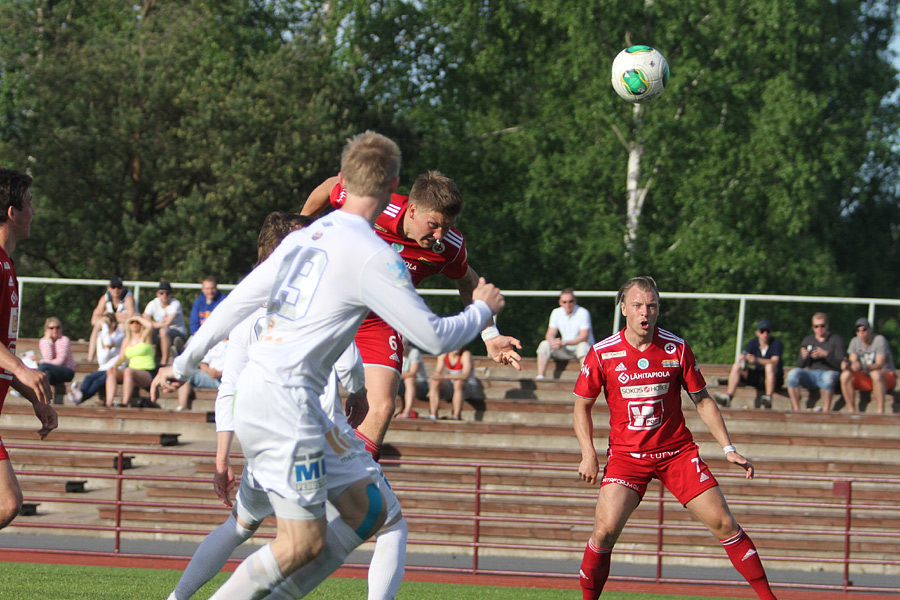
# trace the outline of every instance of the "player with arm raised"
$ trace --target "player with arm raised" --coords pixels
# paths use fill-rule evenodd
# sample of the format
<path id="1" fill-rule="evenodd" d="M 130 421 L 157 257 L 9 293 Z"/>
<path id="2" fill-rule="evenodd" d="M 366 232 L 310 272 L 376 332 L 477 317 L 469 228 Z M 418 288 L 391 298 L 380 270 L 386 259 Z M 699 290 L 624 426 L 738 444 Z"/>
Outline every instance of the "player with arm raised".
<path id="1" fill-rule="evenodd" d="M 215 409 L 217 434 L 216 467 L 213 483 L 217 496 L 233 510 L 229 518 L 202 541 L 168 600 L 187 600 L 221 570 L 235 549 L 254 534 L 264 519 L 275 514 L 264 490 L 257 488 L 249 468 L 244 470 L 233 504 L 230 494 L 236 483 L 230 459 L 234 428 L 232 411 L 234 386 L 247 361 L 248 348 L 265 329 L 266 311 L 261 307 L 230 331 L 222 382 L 218 390 Z M 388 503 L 386 525 L 376 534 L 376 545 L 369 571 L 369 600 L 393 600 L 404 574 L 408 526 L 400 511 L 400 506 L 382 473 L 341 413 L 337 384 L 338 380 L 350 393 L 365 396 L 363 366 L 354 344 L 337 361 L 321 399 L 323 409 L 340 429 L 332 439 L 343 436 L 341 442 L 360 456 Z M 300 598 L 342 564 L 345 558 L 340 534 L 326 531 L 326 547 L 316 559 L 296 571 L 291 578 L 297 583 L 283 584 L 292 597 Z M 311 218 L 276 210 L 268 215 L 258 237 L 258 264 L 265 260 L 288 233 L 309 224 Z M 337 529 L 343 524 L 335 519 L 337 510 L 328 506 L 329 528 Z"/>
<path id="2" fill-rule="evenodd" d="M 415 286 L 431 275 L 442 273 L 455 282 L 464 305 L 472 302 L 472 294 L 480 278 L 468 263 L 464 235 L 453 226 L 462 209 L 462 197 L 454 182 L 438 171 L 430 171 L 417 177 L 408 196 L 393 194 L 390 203 L 374 224 L 376 234 L 393 247 L 401 256 Z M 374 310 L 366 319 L 359 329 L 356 339 L 366 370 L 369 410 L 357 433 L 377 460 L 380 455 L 380 448 L 394 412 L 402 365 L 403 341 L 396 331 L 382 320 Z M 481 334 L 489 355 L 497 362 L 510 365 L 520 371 L 520 340 L 500 334 L 491 321 Z M 310 195 L 300 213 L 307 215 L 317 215 L 330 204 L 338 209 L 343 203 L 347 193 L 335 176 L 320 184 Z"/>
<path id="3" fill-rule="evenodd" d="M 340 180 L 348 195 L 343 208 L 288 236 L 269 258 L 250 273 L 213 312 L 175 362 L 170 375 L 182 380 L 189 376 L 206 351 L 265 301 L 267 305 L 266 329 L 248 351 L 249 362 L 237 382 L 234 406 L 235 431 L 255 480 L 266 491 L 275 511 L 277 526 L 276 539 L 246 559 L 213 598 L 256 598 L 264 596 L 300 567 L 316 558 L 326 545 L 325 500 L 330 489 L 339 491 L 332 501 L 346 524 L 344 543 L 350 550 L 377 531 L 386 520 L 385 500 L 358 457 L 351 457 L 336 470 L 325 471 L 326 458 L 336 452 L 325 436 L 334 426 L 318 403 L 334 363 L 351 341 L 361 321 L 373 310 L 427 352 L 440 353 L 469 342 L 505 303 L 498 289 L 481 281 L 473 293 L 474 302 L 458 315 L 442 318 L 433 314 L 414 289 L 401 258 L 371 230 L 376 217 L 384 210 L 397 186 L 400 160 L 397 145 L 386 137 L 368 131 L 350 139 L 342 154 Z"/>
<path id="4" fill-rule="evenodd" d="M 751 539 L 736 522 L 713 475 L 699 455 L 699 450 L 686 426 L 681 406 L 681 388 L 686 389 L 702 420 L 724 451 L 727 461 L 745 469 L 747 479 L 754 477 L 753 465 L 735 450 L 716 402 L 710 396 L 691 349 L 683 339 L 656 327 L 659 308 L 659 294 L 654 279 L 644 276 L 630 279 L 616 297 L 627 323 L 625 329 L 594 345 L 587 355 L 575 387 L 574 428 L 583 455 L 579 469 L 581 479 L 593 485 L 598 480 L 599 463 L 593 440 L 592 406 L 604 390 L 610 413 L 609 447 L 596 508 L 594 528 L 583 557 L 580 574 L 584 600 L 597 600 L 609 575 L 611 551 L 631 514 L 637 508 L 651 479 L 656 478 L 721 541 L 731 562 L 762 600 L 774 599 L 762 564 Z"/>

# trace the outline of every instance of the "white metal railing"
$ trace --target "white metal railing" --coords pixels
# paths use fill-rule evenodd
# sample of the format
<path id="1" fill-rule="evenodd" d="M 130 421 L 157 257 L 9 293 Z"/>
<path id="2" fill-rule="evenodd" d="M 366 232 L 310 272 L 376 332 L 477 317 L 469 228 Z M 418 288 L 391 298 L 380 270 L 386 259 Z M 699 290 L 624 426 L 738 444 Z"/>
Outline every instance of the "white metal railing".
<path id="1" fill-rule="evenodd" d="M 661 292 L 660 298 L 737 301 L 738 305 L 735 352 L 735 360 L 743 351 L 743 335 L 747 302 L 779 302 L 802 303 L 849 304 L 868 306 L 868 320 L 874 323 L 876 306 L 900 306 L 899 299 L 819 296 L 711 293 Z M 31 277 L 18 277 L 19 285 L 19 297 L 23 297 L 24 284 L 31 283 L 87 286 L 101 286 L 105 288 L 108 284 L 109 279 L 78 279 Z M 503 294 L 508 297 L 524 297 L 531 298 L 548 297 L 557 298 L 560 290 L 503 290 Z M 132 288 L 136 306 L 140 306 L 140 291 L 144 288 L 155 290 L 159 281 L 125 280 L 123 285 Z M 599 291 L 577 290 L 577 296 L 584 298 L 615 298 L 617 291 Z M 419 293 L 424 296 L 455 296 L 459 293 L 457 289 L 418 289 Z M 202 289 L 202 283 L 191 283 L 171 282 L 171 286 L 176 289 Z M 613 307 L 613 333 L 619 330 L 621 314 L 617 307 Z M 233 289 L 236 285 L 219 283 L 218 288 L 225 290 Z"/>

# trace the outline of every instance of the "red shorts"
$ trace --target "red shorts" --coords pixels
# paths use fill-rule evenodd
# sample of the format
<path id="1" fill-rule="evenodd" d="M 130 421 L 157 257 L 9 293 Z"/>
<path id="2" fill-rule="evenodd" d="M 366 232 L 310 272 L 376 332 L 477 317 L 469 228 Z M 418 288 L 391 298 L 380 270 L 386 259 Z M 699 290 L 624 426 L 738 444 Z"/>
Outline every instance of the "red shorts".
<path id="1" fill-rule="evenodd" d="M 719 484 L 699 455 L 699 447 L 693 443 L 680 449 L 656 453 L 647 453 L 637 456 L 627 452 L 608 450 L 606 464 L 601 485 L 616 484 L 622 485 L 637 492 L 642 498 L 651 479 L 656 478 L 684 505 L 703 492 Z"/>
<path id="2" fill-rule="evenodd" d="M 370 314 L 364 321 L 356 334 L 355 341 L 365 367 L 372 366 L 382 366 L 393 369 L 400 375 L 402 366 L 403 348 L 402 336 L 379 317 Z"/>
<path id="3" fill-rule="evenodd" d="M 0 460 L 7 460 L 10 458 L 5 446 L 3 444 L 1 439 L 0 442 Z"/>
<path id="4" fill-rule="evenodd" d="M 854 388 L 861 391 L 870 392 L 873 390 L 873 383 L 870 375 L 862 371 L 854 371 L 852 380 Z M 883 371 L 883 377 L 885 388 L 885 392 L 892 391 L 897 384 L 895 371 Z"/>

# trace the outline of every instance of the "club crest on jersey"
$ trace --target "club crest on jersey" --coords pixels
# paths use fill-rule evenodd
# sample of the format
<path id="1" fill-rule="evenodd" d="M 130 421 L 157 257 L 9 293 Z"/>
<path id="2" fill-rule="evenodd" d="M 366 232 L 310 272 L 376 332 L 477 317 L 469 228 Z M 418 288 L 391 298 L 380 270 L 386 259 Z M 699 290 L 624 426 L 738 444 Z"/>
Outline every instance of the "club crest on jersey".
<path id="1" fill-rule="evenodd" d="M 403 250 L 403 245 L 397 242 L 395 242 L 391 244 L 392 249 L 399 253 Z"/>
<path id="2" fill-rule="evenodd" d="M 637 362 L 637 366 L 641 369 L 647 369 L 649 366 L 649 362 L 646 358 L 642 358 Z"/>
<path id="3" fill-rule="evenodd" d="M 442 241 L 443 240 L 436 240 L 434 244 L 432 246 L 432 251 L 438 254 L 442 254 L 445 250 L 446 248 Z"/>
<path id="4" fill-rule="evenodd" d="M 676 345 L 673 343 L 666 343 L 664 347 L 664 351 L 667 353 L 672 354 L 676 352 Z"/>
<path id="5" fill-rule="evenodd" d="M 294 467 L 295 482 L 294 486 L 297 491 L 304 492 L 309 492 L 324 488 L 327 484 L 327 477 L 324 452 L 321 450 L 310 454 L 303 454 L 295 456 Z"/>
<path id="6" fill-rule="evenodd" d="M 627 367 L 623 364 L 625 363 L 619 363 L 615 370 L 616 372 L 625 371 Z"/>
<path id="7" fill-rule="evenodd" d="M 618 351 L 616 352 L 612 352 L 602 353 L 600 357 L 605 360 L 607 359 L 620 358 L 627 356 L 625 351 Z"/>

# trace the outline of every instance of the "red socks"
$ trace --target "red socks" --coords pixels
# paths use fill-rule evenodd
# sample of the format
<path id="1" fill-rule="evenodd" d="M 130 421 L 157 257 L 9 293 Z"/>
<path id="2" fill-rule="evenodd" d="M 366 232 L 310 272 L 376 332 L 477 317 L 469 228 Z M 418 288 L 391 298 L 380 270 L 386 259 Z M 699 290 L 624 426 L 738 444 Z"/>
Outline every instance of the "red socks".
<path id="1" fill-rule="evenodd" d="M 609 575 L 612 549 L 599 549 L 589 540 L 583 556 L 580 573 L 580 582 L 583 593 L 583 600 L 598 600 Z"/>
<path id="2" fill-rule="evenodd" d="M 738 572 L 746 579 L 761 600 L 777 600 L 770 588 L 765 571 L 752 540 L 741 528 L 736 535 L 721 542 L 729 558 Z"/>
<path id="3" fill-rule="evenodd" d="M 375 461 L 378 462 L 381 456 L 381 445 L 373 441 L 356 429 L 353 429 L 358 439 L 362 440 L 364 443 L 367 451 L 369 451 Z"/>

